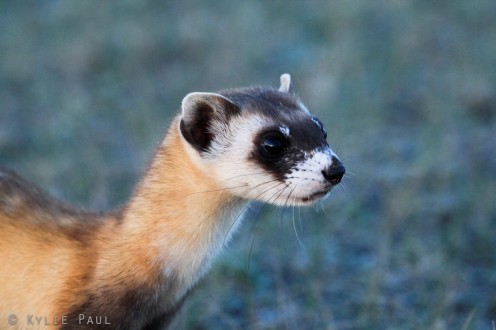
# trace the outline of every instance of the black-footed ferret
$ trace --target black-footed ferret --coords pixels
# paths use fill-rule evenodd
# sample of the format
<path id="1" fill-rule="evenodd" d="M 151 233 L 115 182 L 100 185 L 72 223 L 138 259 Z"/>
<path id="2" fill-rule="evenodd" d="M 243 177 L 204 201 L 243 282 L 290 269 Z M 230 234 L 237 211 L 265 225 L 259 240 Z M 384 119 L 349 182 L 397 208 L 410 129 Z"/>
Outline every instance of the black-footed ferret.
<path id="1" fill-rule="evenodd" d="M 167 326 L 190 290 L 208 269 L 226 241 L 241 222 L 240 218 L 250 200 L 258 200 L 277 205 L 308 205 L 325 197 L 342 179 L 345 169 L 326 141 L 326 132 L 321 122 L 310 113 L 293 91 L 289 74 L 283 74 L 279 90 L 268 87 L 254 87 L 221 91 L 217 93 L 190 93 L 182 100 L 182 112 L 176 116 L 144 175 L 127 204 L 117 211 L 105 214 L 82 211 L 55 200 L 11 171 L 0 171 L 0 328 L 57 328 L 72 329 L 93 326 L 121 329 L 153 329 Z"/>

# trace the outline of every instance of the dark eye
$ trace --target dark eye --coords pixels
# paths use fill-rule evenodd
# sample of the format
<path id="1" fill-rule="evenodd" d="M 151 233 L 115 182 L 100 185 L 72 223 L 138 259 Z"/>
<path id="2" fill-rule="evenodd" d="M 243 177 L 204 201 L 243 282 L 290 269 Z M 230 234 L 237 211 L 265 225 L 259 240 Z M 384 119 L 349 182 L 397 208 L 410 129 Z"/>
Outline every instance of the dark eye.
<path id="1" fill-rule="evenodd" d="M 327 139 L 327 132 L 325 128 L 323 126 L 322 122 L 316 117 L 311 117 L 312 121 L 320 128 L 324 137 L 324 139 Z"/>
<path id="2" fill-rule="evenodd" d="M 286 143 L 284 140 L 279 137 L 275 136 L 269 136 L 271 137 L 266 137 L 263 141 L 261 145 L 262 151 L 268 156 L 276 156 L 282 154 L 286 148 Z"/>

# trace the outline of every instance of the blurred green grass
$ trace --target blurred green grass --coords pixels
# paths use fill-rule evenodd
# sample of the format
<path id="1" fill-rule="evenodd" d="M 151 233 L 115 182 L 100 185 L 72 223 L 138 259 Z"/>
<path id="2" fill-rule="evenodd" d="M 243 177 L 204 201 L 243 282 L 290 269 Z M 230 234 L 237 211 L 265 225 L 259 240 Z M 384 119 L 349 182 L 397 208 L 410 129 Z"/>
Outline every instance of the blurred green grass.
<path id="1" fill-rule="evenodd" d="M 291 72 L 298 93 L 328 128 L 330 143 L 346 163 L 349 174 L 330 200 L 314 208 L 278 210 L 264 205 L 253 209 L 243 228 L 186 305 L 176 327 L 195 329 L 490 329 L 496 317 L 496 156 L 496 4 L 493 0 L 455 1 L 253 1 L 249 2 L 67 1 L 8 1 L 0 2 L 0 165 L 12 168 L 58 197 L 89 208 L 108 209 L 124 203 L 185 93 L 257 84 L 277 85 L 280 73 Z"/>

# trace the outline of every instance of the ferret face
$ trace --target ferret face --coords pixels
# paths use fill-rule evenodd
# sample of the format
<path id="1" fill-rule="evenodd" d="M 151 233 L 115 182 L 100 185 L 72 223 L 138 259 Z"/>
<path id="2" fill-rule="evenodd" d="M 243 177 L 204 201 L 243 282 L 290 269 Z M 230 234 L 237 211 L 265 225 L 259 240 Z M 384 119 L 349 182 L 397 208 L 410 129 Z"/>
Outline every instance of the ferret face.
<path id="1" fill-rule="evenodd" d="M 222 91 L 217 94 L 211 93 L 192 93 L 185 97 L 182 108 L 183 114 L 180 126 L 180 131 L 187 143 L 193 147 L 200 156 L 201 166 L 206 169 L 206 174 L 212 177 L 224 189 L 241 198 L 258 200 L 282 206 L 311 204 L 328 195 L 334 185 L 339 184 L 345 172 L 344 167 L 326 141 L 327 133 L 319 119 L 313 116 L 293 93 L 289 75 L 281 75 L 281 86 L 278 90 L 270 88 L 250 88 Z"/>

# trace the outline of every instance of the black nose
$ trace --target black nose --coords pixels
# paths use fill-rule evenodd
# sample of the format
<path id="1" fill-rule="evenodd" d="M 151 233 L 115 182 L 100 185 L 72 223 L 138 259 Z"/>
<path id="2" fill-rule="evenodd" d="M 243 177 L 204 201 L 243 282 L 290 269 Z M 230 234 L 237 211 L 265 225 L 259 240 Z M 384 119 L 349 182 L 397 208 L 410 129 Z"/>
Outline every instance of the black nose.
<path id="1" fill-rule="evenodd" d="M 340 160 L 335 157 L 332 157 L 332 165 L 331 165 L 324 170 L 323 169 L 322 173 L 326 180 L 328 180 L 331 184 L 336 185 L 340 183 L 345 173 L 345 168 L 341 162 Z"/>

